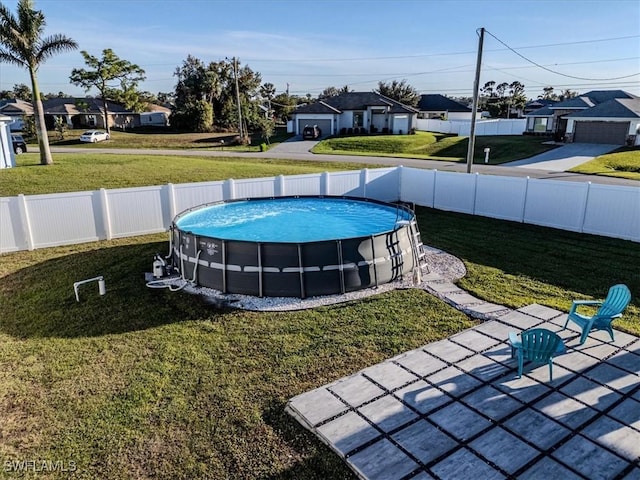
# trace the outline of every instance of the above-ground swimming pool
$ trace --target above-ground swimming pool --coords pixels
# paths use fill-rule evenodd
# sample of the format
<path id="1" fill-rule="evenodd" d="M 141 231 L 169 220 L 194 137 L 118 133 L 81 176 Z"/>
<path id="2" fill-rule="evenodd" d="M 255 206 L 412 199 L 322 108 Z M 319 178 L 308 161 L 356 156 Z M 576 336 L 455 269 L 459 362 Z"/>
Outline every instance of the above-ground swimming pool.
<path id="1" fill-rule="evenodd" d="M 171 227 L 171 262 L 183 277 L 199 285 L 230 293 L 264 296 L 306 297 L 344 293 L 388 283 L 410 273 L 420 265 L 421 245 L 414 213 L 407 207 L 378 201 L 347 197 L 308 197 L 304 196 L 248 199 L 216 202 L 192 208 L 176 216 Z"/>

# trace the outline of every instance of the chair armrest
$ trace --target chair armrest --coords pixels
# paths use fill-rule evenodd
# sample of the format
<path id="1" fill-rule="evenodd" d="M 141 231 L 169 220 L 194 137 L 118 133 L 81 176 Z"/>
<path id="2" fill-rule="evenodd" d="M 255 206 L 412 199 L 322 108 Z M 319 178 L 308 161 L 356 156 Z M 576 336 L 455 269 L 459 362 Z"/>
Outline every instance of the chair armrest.
<path id="1" fill-rule="evenodd" d="M 522 347 L 522 343 L 517 334 L 510 331 L 509 336 L 509 342 L 512 348 L 520 348 Z"/>
<path id="2" fill-rule="evenodd" d="M 569 314 L 571 314 L 575 312 L 578 306 L 585 305 L 600 305 L 604 302 L 601 301 L 583 300 L 573 300 L 571 308 Z"/>

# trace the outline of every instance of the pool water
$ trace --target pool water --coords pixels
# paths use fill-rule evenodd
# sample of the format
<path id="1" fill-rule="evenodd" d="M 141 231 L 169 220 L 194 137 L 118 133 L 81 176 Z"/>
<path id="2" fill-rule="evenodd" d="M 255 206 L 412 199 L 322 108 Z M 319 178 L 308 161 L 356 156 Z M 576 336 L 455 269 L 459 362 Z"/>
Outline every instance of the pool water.
<path id="1" fill-rule="evenodd" d="M 317 197 L 315 198 L 287 198 L 250 200 L 215 204 L 183 214 L 176 223 L 180 230 L 202 236 L 228 240 L 263 242 L 310 242 L 368 236 L 394 230 L 399 221 L 410 221 L 411 215 L 406 210 L 388 205 L 356 200 Z"/>

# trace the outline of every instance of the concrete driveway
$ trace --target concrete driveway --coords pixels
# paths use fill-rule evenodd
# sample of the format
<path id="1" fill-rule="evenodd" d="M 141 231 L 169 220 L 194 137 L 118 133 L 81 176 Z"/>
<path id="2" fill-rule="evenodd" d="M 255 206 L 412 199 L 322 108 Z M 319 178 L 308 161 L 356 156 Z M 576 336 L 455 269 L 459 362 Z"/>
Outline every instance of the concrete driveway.
<path id="1" fill-rule="evenodd" d="M 285 154 L 311 154 L 310 150 L 321 140 L 327 137 L 321 137 L 314 140 L 304 140 L 301 134 L 296 136 L 292 137 L 270 149 L 268 153 Z"/>
<path id="2" fill-rule="evenodd" d="M 526 159 L 502 164 L 503 166 L 512 167 L 522 167 L 534 169 L 563 172 L 588 161 L 596 157 L 617 149 L 620 145 L 599 144 L 577 143 L 572 143 L 543 153 Z"/>

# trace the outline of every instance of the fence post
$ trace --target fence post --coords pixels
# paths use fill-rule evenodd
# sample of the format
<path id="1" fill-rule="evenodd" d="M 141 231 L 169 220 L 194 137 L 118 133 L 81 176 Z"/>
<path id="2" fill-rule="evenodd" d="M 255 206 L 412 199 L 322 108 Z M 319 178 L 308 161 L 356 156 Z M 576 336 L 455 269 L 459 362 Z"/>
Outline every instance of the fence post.
<path id="1" fill-rule="evenodd" d="M 435 208 L 436 191 L 436 187 L 437 171 L 438 173 L 437 169 L 434 169 L 433 180 L 432 202 L 431 207 L 434 208 Z"/>
<path id="2" fill-rule="evenodd" d="M 18 195 L 19 203 L 19 207 L 21 222 L 24 228 L 23 229 L 24 236 L 26 241 L 28 250 L 30 251 L 34 250 L 35 246 L 34 245 L 33 234 L 29 217 L 28 208 L 26 198 L 23 193 Z"/>
<path id="3" fill-rule="evenodd" d="M 99 193 L 100 202 L 101 210 L 103 221 L 103 227 L 105 234 L 106 239 L 109 240 L 113 239 L 110 212 L 107 191 L 103 188 L 100 188 Z"/>
<path id="4" fill-rule="evenodd" d="M 587 190 L 585 195 L 584 206 L 582 210 L 582 212 L 580 224 L 580 232 L 584 234 L 584 225 L 586 218 L 588 203 L 590 192 L 592 182 L 590 181 L 588 182 L 587 183 Z"/>
<path id="5" fill-rule="evenodd" d="M 223 200 L 230 200 L 235 199 L 235 183 L 233 179 L 229 179 L 225 181 L 223 191 Z"/>
<path id="6" fill-rule="evenodd" d="M 285 177 L 282 175 L 278 175 L 276 178 L 275 192 L 276 196 L 285 196 L 286 194 L 286 188 Z"/>
<path id="7" fill-rule="evenodd" d="M 329 172 L 323 172 L 320 179 L 321 183 L 320 187 L 321 195 L 330 195 L 330 176 Z"/>
<path id="8" fill-rule="evenodd" d="M 365 168 L 360 171 L 360 185 L 361 195 L 363 198 L 367 198 L 367 187 L 369 179 L 369 174 L 368 169 Z"/>
<path id="9" fill-rule="evenodd" d="M 525 223 L 525 217 L 527 201 L 529 184 L 530 177 L 528 176 L 526 177 L 525 186 L 523 200 L 521 216 L 521 223 Z"/>
<path id="10" fill-rule="evenodd" d="M 472 215 L 476 215 L 477 192 L 477 189 L 479 174 L 477 171 L 475 174 L 474 184 L 473 201 L 472 211 Z"/>

